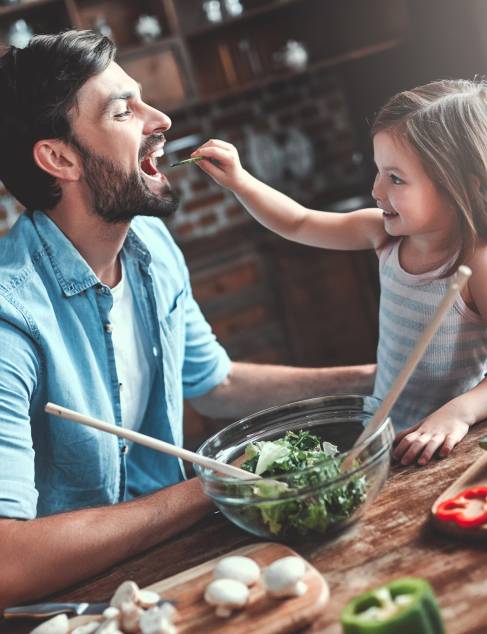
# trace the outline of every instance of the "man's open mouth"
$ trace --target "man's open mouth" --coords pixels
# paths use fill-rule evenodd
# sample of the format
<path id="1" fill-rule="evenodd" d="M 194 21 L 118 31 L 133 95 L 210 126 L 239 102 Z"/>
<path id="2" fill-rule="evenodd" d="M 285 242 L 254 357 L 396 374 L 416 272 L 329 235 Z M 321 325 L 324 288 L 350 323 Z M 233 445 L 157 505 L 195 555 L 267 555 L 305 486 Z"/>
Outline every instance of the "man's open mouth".
<path id="1" fill-rule="evenodd" d="M 140 167 L 143 172 L 147 175 L 151 177 L 159 176 L 160 174 L 157 168 L 157 159 L 164 155 L 164 147 L 159 147 L 144 156 L 140 163 Z"/>
<path id="2" fill-rule="evenodd" d="M 383 215 L 384 217 L 389 219 L 392 218 L 399 216 L 399 214 L 393 211 L 383 210 Z"/>

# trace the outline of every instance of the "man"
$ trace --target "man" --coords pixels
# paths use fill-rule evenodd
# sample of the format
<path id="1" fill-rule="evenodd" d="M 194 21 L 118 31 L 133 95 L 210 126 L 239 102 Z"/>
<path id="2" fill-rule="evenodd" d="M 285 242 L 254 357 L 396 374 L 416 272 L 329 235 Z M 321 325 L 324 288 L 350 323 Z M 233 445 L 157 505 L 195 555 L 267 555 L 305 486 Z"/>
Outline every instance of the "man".
<path id="1" fill-rule="evenodd" d="M 374 367 L 332 369 L 303 369 L 232 363 L 217 342 L 193 299 L 184 259 L 161 221 L 176 209 L 177 200 L 165 176 L 157 170 L 155 157 L 162 153 L 170 118 L 143 102 L 137 83 L 114 62 L 114 46 L 109 40 L 90 32 L 71 31 L 56 36 L 36 36 L 26 49 L 9 48 L 0 62 L 0 179 L 28 210 L 0 243 L 0 557 L 0 607 L 45 595 L 95 573 L 166 538 L 202 517 L 211 508 L 196 480 L 184 481 L 179 461 L 124 442 L 112 436 L 44 414 L 47 400 L 182 445 L 182 397 L 190 398 L 198 411 L 213 417 L 237 418 L 271 405 L 343 389 L 369 391 Z"/>

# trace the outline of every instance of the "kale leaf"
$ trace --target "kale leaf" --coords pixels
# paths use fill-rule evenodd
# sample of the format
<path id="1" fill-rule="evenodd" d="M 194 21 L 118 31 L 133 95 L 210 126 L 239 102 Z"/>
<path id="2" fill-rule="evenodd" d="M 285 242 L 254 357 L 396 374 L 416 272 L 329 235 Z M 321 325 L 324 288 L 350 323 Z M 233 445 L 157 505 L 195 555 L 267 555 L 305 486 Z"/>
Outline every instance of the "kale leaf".
<path id="1" fill-rule="evenodd" d="M 326 533 L 348 519 L 359 505 L 367 498 L 367 481 L 365 476 L 356 475 L 342 481 L 331 487 L 326 486 L 326 482 L 339 478 L 341 459 L 336 456 L 337 448 L 329 443 L 322 443 L 320 439 L 307 431 L 291 432 L 276 440 L 250 443 L 245 450 L 246 460 L 240 467 L 265 478 L 252 484 L 252 495 L 264 498 L 262 502 L 248 505 L 242 510 L 243 520 L 247 514 L 249 522 L 260 520 L 271 534 L 277 537 L 286 538 Z M 285 482 L 271 479 L 282 474 L 288 474 Z"/>

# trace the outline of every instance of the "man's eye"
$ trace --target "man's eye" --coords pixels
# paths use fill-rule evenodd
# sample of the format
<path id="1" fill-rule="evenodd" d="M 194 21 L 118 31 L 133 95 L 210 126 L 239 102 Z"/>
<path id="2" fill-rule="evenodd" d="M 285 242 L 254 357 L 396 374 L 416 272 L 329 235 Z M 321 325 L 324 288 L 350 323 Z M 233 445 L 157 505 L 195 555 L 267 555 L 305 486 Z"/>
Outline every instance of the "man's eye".
<path id="1" fill-rule="evenodd" d="M 127 110 L 125 111 L 120 113 L 116 113 L 114 116 L 114 118 L 124 118 L 129 116 L 132 112 L 133 111 Z"/>
<path id="2" fill-rule="evenodd" d="M 393 184 L 398 185 L 400 185 L 404 183 L 404 182 L 402 179 L 397 176 L 393 174 L 390 174 L 390 178 Z"/>

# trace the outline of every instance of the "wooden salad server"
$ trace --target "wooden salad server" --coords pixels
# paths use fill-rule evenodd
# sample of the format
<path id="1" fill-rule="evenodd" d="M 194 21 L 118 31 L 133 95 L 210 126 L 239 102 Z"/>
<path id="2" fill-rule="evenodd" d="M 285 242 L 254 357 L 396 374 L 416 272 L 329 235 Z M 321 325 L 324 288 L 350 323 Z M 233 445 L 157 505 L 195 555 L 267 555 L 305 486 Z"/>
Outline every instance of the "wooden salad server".
<path id="1" fill-rule="evenodd" d="M 423 355 L 431 340 L 441 324 L 445 315 L 454 303 L 472 272 L 470 268 L 464 265 L 460 265 L 453 278 L 447 291 L 409 356 L 404 366 L 387 394 L 371 420 L 355 442 L 352 448 L 341 464 L 341 471 L 345 472 L 352 468 L 355 460 L 362 448 L 363 442 L 377 430 L 383 424 Z"/>

